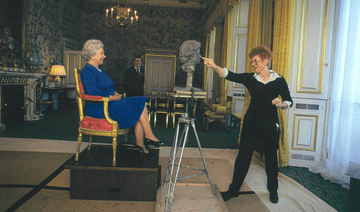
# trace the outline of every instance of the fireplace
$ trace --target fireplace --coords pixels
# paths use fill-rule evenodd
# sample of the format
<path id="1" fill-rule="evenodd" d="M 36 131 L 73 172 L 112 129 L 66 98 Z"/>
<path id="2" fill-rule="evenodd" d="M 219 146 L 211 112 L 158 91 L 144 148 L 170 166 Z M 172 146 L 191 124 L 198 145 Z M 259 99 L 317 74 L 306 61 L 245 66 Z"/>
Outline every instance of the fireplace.
<path id="1" fill-rule="evenodd" d="M 2 85 L 1 96 L 1 101 L 2 105 L 1 109 L 1 123 L 7 126 L 9 126 L 19 124 L 23 122 L 25 114 L 24 113 L 24 86 L 22 85 Z"/>
<path id="2" fill-rule="evenodd" d="M 39 120 L 45 117 L 41 113 L 41 91 L 43 84 L 43 78 L 45 77 L 45 73 L 31 73 L 25 72 L 25 69 L 18 69 L 15 72 L 13 68 L 12 70 L 0 71 L 0 98 L 1 102 L 0 107 L 0 131 L 5 130 L 5 126 L 9 126 L 21 123 L 24 121 L 30 121 Z M 0 70 L 4 70 L 1 66 Z"/>

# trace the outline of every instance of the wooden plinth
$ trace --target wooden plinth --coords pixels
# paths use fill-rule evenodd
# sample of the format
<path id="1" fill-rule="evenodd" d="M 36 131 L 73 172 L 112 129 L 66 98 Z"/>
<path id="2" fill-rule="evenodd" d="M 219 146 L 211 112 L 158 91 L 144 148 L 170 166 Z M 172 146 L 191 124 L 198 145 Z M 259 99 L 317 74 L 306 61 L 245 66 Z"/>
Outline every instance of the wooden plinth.
<path id="1" fill-rule="evenodd" d="M 159 154 L 159 148 L 150 149 L 150 155 L 143 154 L 142 156 L 138 150 L 129 150 L 118 147 L 117 162 L 116 166 L 112 166 L 112 146 L 108 145 L 93 145 L 90 151 L 86 149 L 81 153 L 78 162 L 72 161 L 65 166 L 70 170 L 70 199 L 101 200 L 143 201 L 156 201 L 156 197 L 158 186 L 160 185 L 161 169 L 158 164 Z"/>

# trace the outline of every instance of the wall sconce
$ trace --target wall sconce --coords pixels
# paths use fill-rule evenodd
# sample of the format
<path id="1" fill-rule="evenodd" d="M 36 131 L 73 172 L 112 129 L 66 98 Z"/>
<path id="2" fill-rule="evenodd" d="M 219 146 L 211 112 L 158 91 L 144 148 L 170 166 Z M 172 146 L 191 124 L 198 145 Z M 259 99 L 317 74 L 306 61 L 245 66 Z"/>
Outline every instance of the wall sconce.
<path id="1" fill-rule="evenodd" d="M 52 76 L 56 76 L 54 80 L 55 84 L 55 87 L 60 87 L 64 86 L 64 81 L 61 80 L 61 76 L 66 76 L 66 72 L 64 66 L 62 65 L 53 65 L 51 66 L 50 75 Z"/>

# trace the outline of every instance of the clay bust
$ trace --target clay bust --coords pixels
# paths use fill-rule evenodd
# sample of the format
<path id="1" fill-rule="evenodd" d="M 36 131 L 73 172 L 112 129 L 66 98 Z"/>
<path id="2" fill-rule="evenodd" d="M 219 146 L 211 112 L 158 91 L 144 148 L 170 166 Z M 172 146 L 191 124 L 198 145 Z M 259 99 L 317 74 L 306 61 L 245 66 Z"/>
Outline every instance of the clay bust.
<path id="1" fill-rule="evenodd" d="M 184 72 L 187 72 L 187 83 L 186 87 L 191 89 L 192 85 L 192 80 L 193 74 L 195 71 L 195 67 L 200 61 L 200 51 L 201 43 L 195 40 L 188 40 L 184 42 L 183 42 L 180 47 L 179 57 L 180 61 L 184 64 L 181 67 Z"/>

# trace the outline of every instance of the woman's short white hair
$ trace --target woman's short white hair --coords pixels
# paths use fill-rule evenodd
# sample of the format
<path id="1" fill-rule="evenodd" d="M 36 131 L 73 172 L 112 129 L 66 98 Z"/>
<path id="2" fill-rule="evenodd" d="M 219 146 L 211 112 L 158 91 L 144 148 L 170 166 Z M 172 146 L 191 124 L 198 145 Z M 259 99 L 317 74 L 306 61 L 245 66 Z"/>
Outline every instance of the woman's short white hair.
<path id="1" fill-rule="evenodd" d="M 83 47 L 81 54 L 83 58 L 87 61 L 89 61 L 91 55 L 95 55 L 96 51 L 102 47 L 104 47 L 103 43 L 99 40 L 93 39 L 89 39 L 91 40 L 86 41 Z"/>

